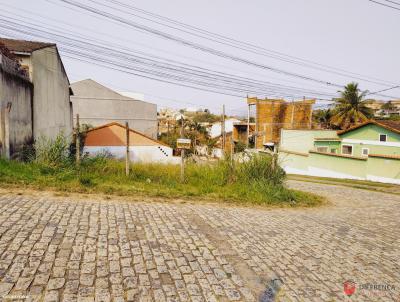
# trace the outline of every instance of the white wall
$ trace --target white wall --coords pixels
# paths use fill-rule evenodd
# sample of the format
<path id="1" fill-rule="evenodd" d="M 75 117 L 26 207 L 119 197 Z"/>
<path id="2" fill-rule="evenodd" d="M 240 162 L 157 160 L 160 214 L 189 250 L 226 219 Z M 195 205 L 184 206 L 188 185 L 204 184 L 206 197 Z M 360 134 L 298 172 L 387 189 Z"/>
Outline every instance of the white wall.
<path id="1" fill-rule="evenodd" d="M 221 122 L 217 122 L 212 125 L 210 130 L 209 132 L 211 137 L 214 138 L 220 136 L 222 132 L 221 125 L 222 127 Z M 241 121 L 237 119 L 226 119 L 225 122 L 225 132 L 232 132 L 233 130 L 233 124 Z"/>
<path id="2" fill-rule="evenodd" d="M 172 148 L 161 145 L 159 149 L 158 146 L 130 146 L 130 161 L 134 162 L 155 163 L 176 164 L 180 163 L 180 157 L 174 157 L 173 155 Z M 115 158 L 120 159 L 125 159 L 126 147 L 124 146 L 99 146 L 95 147 L 91 146 L 85 146 L 83 152 L 91 155 L 95 155 L 105 151 L 111 153 Z M 163 150 L 164 152 L 160 151 Z"/>

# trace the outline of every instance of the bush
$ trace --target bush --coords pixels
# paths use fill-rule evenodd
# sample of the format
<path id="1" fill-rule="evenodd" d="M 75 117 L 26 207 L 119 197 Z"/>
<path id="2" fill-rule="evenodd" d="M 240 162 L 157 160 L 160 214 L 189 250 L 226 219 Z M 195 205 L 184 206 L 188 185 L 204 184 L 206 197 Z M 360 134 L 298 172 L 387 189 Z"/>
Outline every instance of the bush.
<path id="1" fill-rule="evenodd" d="M 35 152 L 35 156 L 34 161 L 38 164 L 51 167 L 56 167 L 65 166 L 71 164 L 69 150 L 69 143 L 63 132 L 54 139 L 50 139 L 45 137 L 41 137 L 35 142 L 34 146 Z"/>
<path id="2" fill-rule="evenodd" d="M 278 161 L 278 157 L 276 154 L 272 155 L 266 154 L 258 154 L 256 155 L 250 155 L 250 159 L 241 163 L 237 165 L 236 170 L 236 175 L 240 180 L 248 183 L 255 182 L 260 182 L 272 185 L 282 185 L 286 175 L 285 171 L 279 166 Z"/>

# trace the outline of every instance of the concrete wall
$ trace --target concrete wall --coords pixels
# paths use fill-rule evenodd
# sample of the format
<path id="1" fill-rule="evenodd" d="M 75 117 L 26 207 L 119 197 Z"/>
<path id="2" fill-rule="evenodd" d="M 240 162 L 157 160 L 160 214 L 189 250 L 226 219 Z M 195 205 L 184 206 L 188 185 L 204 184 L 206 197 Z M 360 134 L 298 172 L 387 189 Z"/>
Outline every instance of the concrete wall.
<path id="1" fill-rule="evenodd" d="M 49 138 L 54 138 L 61 132 L 68 136 L 72 134 L 72 116 L 69 92 L 69 82 L 58 54 L 56 47 L 50 47 L 35 51 L 31 55 L 29 65 L 32 76 L 32 81 L 34 86 L 33 109 L 33 124 L 34 138 L 37 139 L 41 136 L 45 136 Z"/>
<path id="2" fill-rule="evenodd" d="M 3 112 L 0 116 L 0 141 L 4 152 L 4 148 L 7 148 L 7 155 L 14 156 L 22 149 L 24 145 L 30 144 L 32 140 L 32 85 L 29 81 L 4 71 L 0 62 L 0 112 Z M 7 103 L 11 103 L 11 109 L 9 113 L 6 109 Z M 3 140 L 1 133 L 4 133 Z"/>
<path id="3" fill-rule="evenodd" d="M 73 115 L 79 114 L 81 124 L 85 123 L 95 127 L 113 122 L 117 122 L 123 124 L 128 120 L 129 127 L 155 139 L 157 138 L 157 106 L 154 104 L 137 100 L 123 96 L 116 92 L 92 80 L 85 80 L 71 84 L 74 94 L 71 98 L 73 105 Z"/>
<path id="4" fill-rule="evenodd" d="M 153 163 L 176 164 L 180 164 L 180 157 L 174 157 L 173 155 L 172 148 L 164 146 L 130 146 L 130 159 L 132 162 Z M 111 154 L 118 159 L 124 159 L 126 152 L 126 148 L 122 146 L 100 146 L 96 147 L 92 146 L 85 146 L 83 152 L 91 155 L 95 155 L 106 151 Z"/>
<path id="5" fill-rule="evenodd" d="M 306 153 L 309 151 L 314 149 L 314 138 L 338 138 L 336 131 L 332 130 L 294 130 L 282 129 L 281 132 L 280 149 Z"/>
<path id="6" fill-rule="evenodd" d="M 366 157 L 363 159 L 350 158 L 335 156 L 331 154 L 324 154 L 310 153 L 306 155 L 296 153 L 288 151 L 281 151 L 279 154 L 280 164 L 288 174 L 295 174 L 322 177 L 363 180 L 367 180 L 386 183 L 400 184 L 400 158 L 396 159 L 390 159 L 374 157 Z"/>

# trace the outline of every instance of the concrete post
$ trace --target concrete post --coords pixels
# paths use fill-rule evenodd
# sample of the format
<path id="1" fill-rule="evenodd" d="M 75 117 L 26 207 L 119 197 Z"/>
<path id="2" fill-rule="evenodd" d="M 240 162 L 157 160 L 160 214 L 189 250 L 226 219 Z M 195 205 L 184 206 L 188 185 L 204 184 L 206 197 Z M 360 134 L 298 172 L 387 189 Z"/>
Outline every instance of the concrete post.
<path id="1" fill-rule="evenodd" d="M 250 132 L 250 104 L 248 104 L 248 108 L 247 123 L 247 148 L 249 148 L 249 144 Z"/>
<path id="2" fill-rule="evenodd" d="M 80 127 L 79 114 L 77 114 L 76 117 L 76 134 L 75 132 L 76 140 L 76 165 L 79 166 L 80 164 Z"/>
<path id="3" fill-rule="evenodd" d="M 130 144 L 129 137 L 130 139 L 129 130 L 129 126 L 128 122 L 125 123 L 126 133 L 126 176 L 129 176 L 130 170 L 130 160 L 129 156 L 130 148 Z"/>
<path id="4" fill-rule="evenodd" d="M 181 149 L 181 164 L 180 179 L 183 184 L 184 181 L 184 165 L 185 149 Z M 181 138 L 184 138 L 184 120 L 182 115 L 181 120 Z"/>

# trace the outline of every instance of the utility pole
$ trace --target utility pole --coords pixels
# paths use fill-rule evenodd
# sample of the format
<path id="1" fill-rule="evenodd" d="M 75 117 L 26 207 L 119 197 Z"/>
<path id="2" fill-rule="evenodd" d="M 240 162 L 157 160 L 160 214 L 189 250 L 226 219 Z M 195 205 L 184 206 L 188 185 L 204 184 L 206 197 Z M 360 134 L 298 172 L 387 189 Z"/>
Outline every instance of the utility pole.
<path id="1" fill-rule="evenodd" d="M 225 151 L 226 139 L 225 122 L 225 105 L 223 105 L 222 109 L 222 113 L 221 130 L 222 146 L 223 154 Z"/>
<path id="2" fill-rule="evenodd" d="M 76 117 L 76 138 L 75 136 L 76 142 L 76 165 L 79 166 L 80 164 L 80 127 L 79 114 L 77 114 Z"/>
<path id="3" fill-rule="evenodd" d="M 230 139 L 231 147 L 231 155 L 230 157 L 231 161 L 231 165 L 233 165 L 234 159 L 234 147 L 233 132 L 232 135 Z"/>
<path id="4" fill-rule="evenodd" d="M 129 176 L 130 170 L 130 156 L 129 158 L 130 152 L 130 142 L 129 140 L 130 136 L 129 126 L 128 122 L 125 122 L 126 136 L 126 176 Z"/>
<path id="5" fill-rule="evenodd" d="M 184 163 L 185 149 L 181 149 L 181 170 L 180 177 L 182 184 L 184 181 Z M 181 117 L 181 138 L 184 138 L 184 123 L 183 114 Z"/>
<path id="6" fill-rule="evenodd" d="M 246 147 L 249 148 L 249 144 L 250 132 L 250 104 L 248 104 L 248 108 L 247 123 L 247 142 Z"/>

